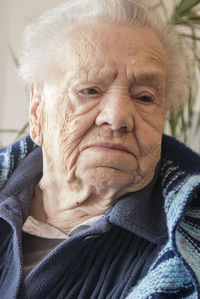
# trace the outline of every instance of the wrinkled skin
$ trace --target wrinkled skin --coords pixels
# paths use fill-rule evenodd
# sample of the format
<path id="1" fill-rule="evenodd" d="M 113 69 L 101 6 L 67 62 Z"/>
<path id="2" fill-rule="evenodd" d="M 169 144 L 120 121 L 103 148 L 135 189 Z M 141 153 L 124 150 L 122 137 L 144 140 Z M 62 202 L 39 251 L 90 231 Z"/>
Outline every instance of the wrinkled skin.
<path id="1" fill-rule="evenodd" d="M 32 139 L 43 147 L 44 169 L 44 174 L 36 189 L 35 196 L 32 202 L 31 213 L 40 220 L 48 222 L 66 232 L 73 226 L 88 218 L 102 213 L 118 199 L 121 195 L 144 188 L 153 178 L 156 166 L 160 159 L 161 143 L 165 114 L 165 92 L 167 72 L 167 59 L 166 54 L 159 40 L 151 30 L 124 25 L 94 23 L 76 25 L 69 34 L 66 48 L 67 54 L 67 60 L 62 62 L 66 67 L 66 72 L 59 85 L 45 83 L 41 90 L 35 82 L 31 86 L 30 127 Z"/>

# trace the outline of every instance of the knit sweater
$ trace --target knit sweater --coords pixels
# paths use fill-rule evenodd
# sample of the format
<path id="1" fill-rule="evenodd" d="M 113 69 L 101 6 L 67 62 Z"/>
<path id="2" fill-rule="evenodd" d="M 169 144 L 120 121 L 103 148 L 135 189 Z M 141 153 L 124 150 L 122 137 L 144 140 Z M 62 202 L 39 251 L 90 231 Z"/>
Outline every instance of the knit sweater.
<path id="1" fill-rule="evenodd" d="M 125 298 L 126 295 L 130 298 L 200 298 L 200 188 L 200 160 L 199 156 L 172 138 L 163 135 L 162 152 L 162 163 L 161 178 L 167 221 L 169 238 L 167 242 L 160 251 L 145 277 L 135 285 L 129 285 L 126 292 L 122 292 L 120 296 L 111 298 Z M 22 159 L 28 155 L 35 147 L 29 137 L 27 137 L 16 144 L 0 151 L 0 178 L 1 186 L 3 186 Z M 77 298 L 69 296 L 69 290 L 65 290 L 65 294 L 61 292 L 59 294 L 59 289 L 65 282 L 66 277 L 62 279 L 60 275 L 60 279 L 54 294 L 47 296 L 46 290 L 50 290 L 51 286 L 47 280 L 41 282 L 41 278 L 31 277 L 25 282 L 23 291 L 19 298 L 24 298 L 24 293 L 29 298 Z M 62 256 L 64 262 L 66 260 L 64 247 L 70 247 L 71 257 L 67 257 L 68 261 L 77 258 L 73 256 L 76 245 L 77 238 L 75 237 L 68 245 L 64 244 L 57 248 L 57 252 L 52 253 L 47 261 L 42 265 L 43 275 L 48 275 L 49 267 L 47 267 L 50 258 L 52 266 L 51 272 L 61 274 L 64 270 L 66 263 L 56 264 L 56 254 Z M 82 238 L 88 242 L 94 242 L 94 246 L 102 231 L 106 231 L 114 237 L 116 243 L 119 235 L 123 235 L 125 247 L 130 240 L 130 232 L 121 230 L 117 225 L 117 216 L 115 219 L 115 227 L 111 229 L 102 226 L 108 226 L 108 222 L 102 222 L 100 227 L 93 227 L 92 238 L 87 238 L 87 232 L 82 232 Z M 13 242 L 17 243 L 20 239 L 19 231 L 13 226 L 12 220 L 10 223 L 14 231 Z M 33 279 L 37 287 L 37 291 L 30 289 L 26 291 L 27 283 Z M 10 271 L 10 283 L 14 284 L 21 274 L 14 272 L 12 278 L 12 271 Z M 7 225 L 1 220 L 2 227 L 7 235 L 9 240 L 11 231 Z M 7 254 L 12 249 L 1 248 L 1 256 Z M 107 298 L 109 297 L 101 292 L 92 298 Z M 5 210 L 6 212 L 1 210 L 0 216 L 11 213 L 14 211 Z M 11 265 L 16 271 L 17 267 L 18 259 L 14 259 L 16 263 Z M 91 284 L 95 277 L 95 273 L 88 273 L 91 277 Z M 88 298 L 90 298 L 90 285 L 88 285 Z M 131 216 L 127 210 L 127 222 Z M 26 217 L 22 210 L 22 217 L 24 221 Z M 131 254 L 130 247 L 126 254 Z M 127 279 L 132 274 L 127 272 Z M 108 238 L 105 233 L 102 239 Z M 15 251 L 16 256 L 22 253 Z M 1 267 L 2 275 L 6 275 Z M 15 222 L 21 222 L 16 217 Z M 18 223 L 19 228 L 23 223 Z M 87 298 L 82 296 L 78 298 Z M 121 254 L 117 252 L 117 256 Z M 3 194 L 3 187 L 1 194 Z"/>
<path id="2" fill-rule="evenodd" d="M 99 221 L 88 227 L 84 233 L 76 232 L 76 242 L 72 250 L 70 245 L 75 241 L 72 235 L 62 245 L 62 249 L 59 253 L 57 249 L 51 252 L 51 257 L 43 255 L 38 266 L 33 268 L 32 272 L 26 276 L 26 265 L 30 260 L 26 254 L 27 241 L 25 236 L 15 241 L 12 232 L 16 231 L 17 236 L 21 236 L 21 224 L 28 214 L 28 204 L 32 199 L 36 181 L 39 181 L 42 175 L 42 152 L 40 146 L 22 160 L 0 193 L 0 205 L 1 217 L 13 226 L 8 238 L 0 222 L 1 239 L 0 247 L 5 249 L 5 239 L 8 247 L 12 248 L 6 255 L 0 257 L 4 266 L 5 277 L 0 276 L 0 298 L 14 298 L 19 293 L 19 298 L 88 298 L 124 298 L 131 287 L 146 275 L 148 270 L 167 238 L 167 231 L 160 182 L 158 176 L 160 168 L 158 164 L 155 175 L 151 183 L 140 191 L 125 195 L 102 216 Z M 22 259 L 16 250 L 23 251 L 23 259 L 24 263 L 23 272 L 25 280 L 20 278 L 19 272 L 22 268 Z M 34 243 L 30 244 L 32 253 L 37 241 L 34 239 Z M 15 283 L 11 278 L 15 272 Z M 42 250 L 42 243 L 37 249 Z M 6 211 L 12 212 L 6 215 Z M 19 266 L 15 267 L 17 261 Z M 95 239 L 91 242 L 95 234 Z"/>

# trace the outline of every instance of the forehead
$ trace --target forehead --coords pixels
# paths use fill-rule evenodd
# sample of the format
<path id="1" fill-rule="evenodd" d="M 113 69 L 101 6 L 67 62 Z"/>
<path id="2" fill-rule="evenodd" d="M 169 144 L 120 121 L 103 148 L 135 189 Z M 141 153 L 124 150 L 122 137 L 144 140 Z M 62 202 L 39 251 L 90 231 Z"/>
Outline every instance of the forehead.
<path id="1" fill-rule="evenodd" d="M 131 26 L 126 24 L 114 24 L 95 22 L 90 23 L 78 24 L 69 33 L 67 41 L 67 55 L 68 74 L 74 76 L 72 75 L 84 76 L 84 75 L 96 77 L 106 75 L 108 72 L 115 77 L 120 72 L 124 72 L 128 76 L 134 76 L 138 72 L 142 73 L 156 71 L 154 72 L 162 73 L 164 77 L 167 73 L 167 55 L 161 43 L 152 30 L 135 26 Z"/>

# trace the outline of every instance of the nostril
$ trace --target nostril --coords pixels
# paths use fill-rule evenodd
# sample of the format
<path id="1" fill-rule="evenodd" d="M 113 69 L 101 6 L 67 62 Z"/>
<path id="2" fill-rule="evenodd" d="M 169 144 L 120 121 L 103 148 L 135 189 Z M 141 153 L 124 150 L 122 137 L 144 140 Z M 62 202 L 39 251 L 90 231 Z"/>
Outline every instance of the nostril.
<path id="1" fill-rule="evenodd" d="M 117 100 L 116 98 L 112 99 L 109 99 L 107 103 L 103 106 L 96 119 L 95 124 L 98 126 L 105 125 L 109 125 L 112 130 L 116 131 L 120 130 L 121 131 L 131 131 L 133 128 L 133 114 L 127 102 L 123 100 L 123 103 L 121 103 L 121 99 Z"/>

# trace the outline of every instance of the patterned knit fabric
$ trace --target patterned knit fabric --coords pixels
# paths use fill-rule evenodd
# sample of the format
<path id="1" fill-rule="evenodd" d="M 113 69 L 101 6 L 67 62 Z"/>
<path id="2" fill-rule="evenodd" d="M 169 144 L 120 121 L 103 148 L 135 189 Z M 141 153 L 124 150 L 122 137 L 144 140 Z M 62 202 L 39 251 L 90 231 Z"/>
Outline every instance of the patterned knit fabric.
<path id="1" fill-rule="evenodd" d="M 169 238 L 168 242 L 159 255 L 149 271 L 148 275 L 130 292 L 128 299 L 143 298 L 153 299 L 158 298 L 166 298 L 175 299 L 180 298 L 195 299 L 200 298 L 200 157 L 178 142 L 164 135 L 162 148 L 164 153 L 161 176 L 162 180 L 163 194 L 165 201 L 165 209 L 167 217 L 167 222 L 169 234 Z"/>
<path id="2" fill-rule="evenodd" d="M 127 298 L 132 299 L 140 298 L 143 299 L 167 298 L 172 299 L 184 298 L 191 299 L 200 299 L 200 157 L 182 144 L 170 137 L 163 136 L 162 153 L 162 166 L 161 177 L 163 192 L 163 196 L 165 200 L 165 207 L 169 237 L 168 242 L 160 252 L 148 273 L 130 292 Z M 4 185 L 22 159 L 30 153 L 36 146 L 28 136 L 8 148 L 0 150 L 0 188 Z"/>
<path id="3" fill-rule="evenodd" d="M 31 140 L 30 136 L 28 136 L 24 138 L 12 145 L 6 148 L 0 149 L 0 189 L 6 182 L 20 162 L 22 160 L 35 148 L 38 146 Z"/>

